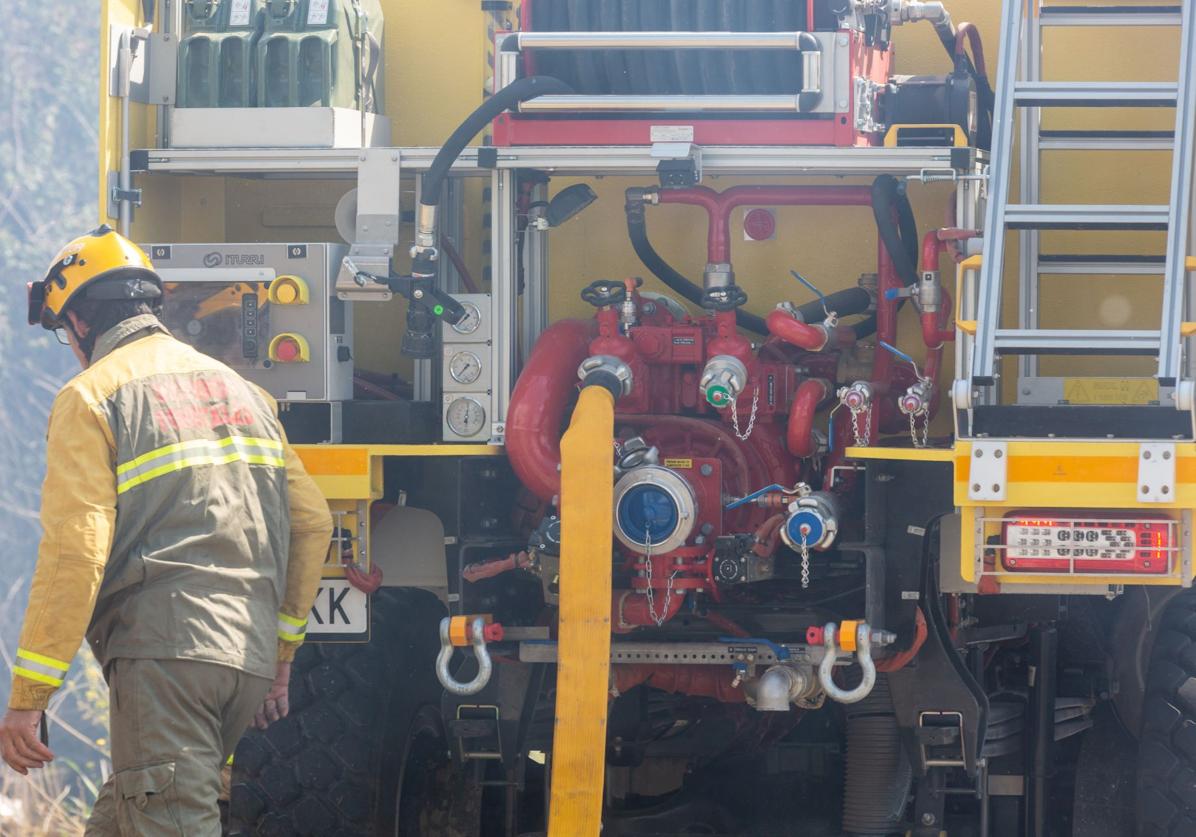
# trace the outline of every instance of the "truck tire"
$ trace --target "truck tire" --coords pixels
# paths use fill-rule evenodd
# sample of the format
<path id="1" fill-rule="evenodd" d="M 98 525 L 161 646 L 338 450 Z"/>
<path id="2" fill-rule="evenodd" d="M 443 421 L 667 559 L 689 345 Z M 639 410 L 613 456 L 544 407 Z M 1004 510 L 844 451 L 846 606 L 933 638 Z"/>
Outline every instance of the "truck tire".
<path id="1" fill-rule="evenodd" d="M 296 655 L 290 690 L 290 714 L 264 731 L 249 729 L 238 745 L 234 759 L 228 830 L 232 837 L 263 837 L 376 835 L 388 833 L 393 806 L 386 798 L 387 755 L 395 750 L 396 737 L 407 729 L 417 708 L 441 694 L 432 666 L 438 647 L 437 625 L 443 610 L 438 600 L 425 591 L 382 588 L 373 597 L 370 643 L 305 644 Z"/>
<path id="2" fill-rule="evenodd" d="M 1170 603 L 1165 613 L 1154 645 L 1148 670 L 1138 757 L 1137 820 L 1139 837 L 1173 837 L 1196 834 L 1196 597 L 1186 591 Z"/>

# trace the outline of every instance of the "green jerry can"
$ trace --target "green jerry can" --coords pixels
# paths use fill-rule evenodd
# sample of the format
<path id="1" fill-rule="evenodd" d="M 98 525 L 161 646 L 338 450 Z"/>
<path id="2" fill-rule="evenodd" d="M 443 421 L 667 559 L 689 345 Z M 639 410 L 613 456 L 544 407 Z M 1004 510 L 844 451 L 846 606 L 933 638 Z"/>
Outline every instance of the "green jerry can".
<path id="1" fill-rule="evenodd" d="M 257 104 L 255 83 L 256 49 L 263 27 L 262 0 L 185 0 L 183 15 L 183 32 L 180 39 L 178 59 L 177 106 L 182 108 L 249 107 Z"/>
<path id="2" fill-rule="evenodd" d="M 264 31 L 257 49 L 257 104 L 262 107 L 338 107 L 380 113 L 382 105 L 383 15 L 379 0 L 264 0 Z"/>

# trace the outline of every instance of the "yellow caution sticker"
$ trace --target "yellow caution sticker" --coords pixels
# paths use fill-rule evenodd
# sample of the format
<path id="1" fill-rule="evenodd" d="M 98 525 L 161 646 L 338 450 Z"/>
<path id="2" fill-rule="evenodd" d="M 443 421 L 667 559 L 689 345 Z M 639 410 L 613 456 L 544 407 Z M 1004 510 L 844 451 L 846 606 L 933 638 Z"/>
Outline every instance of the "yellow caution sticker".
<path id="1" fill-rule="evenodd" d="M 1158 383 L 1152 380 L 1138 379 L 1103 378 L 1098 377 L 1088 378 L 1064 378 L 1064 399 L 1071 404 L 1102 405 L 1144 405 L 1159 401 Z"/>
<path id="2" fill-rule="evenodd" d="M 678 469 L 693 469 L 693 458 L 666 458 L 663 463 L 664 467 Z"/>

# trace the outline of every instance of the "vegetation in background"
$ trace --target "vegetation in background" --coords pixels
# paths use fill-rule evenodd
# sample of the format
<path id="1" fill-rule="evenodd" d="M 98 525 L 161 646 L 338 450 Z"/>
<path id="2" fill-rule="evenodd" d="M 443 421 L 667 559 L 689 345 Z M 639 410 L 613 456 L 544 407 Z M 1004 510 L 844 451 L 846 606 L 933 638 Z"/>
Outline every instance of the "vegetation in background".
<path id="1" fill-rule="evenodd" d="M 48 333 L 25 325 L 25 282 L 39 278 L 60 244 L 96 225 L 96 156 L 99 25 L 99 0 L 58 0 L 52 3 L 0 0 L 0 17 L 6 22 L 0 48 L 0 390 L 0 565 L 0 706 L 7 706 L 11 663 L 41 531 L 37 520 L 47 414 L 55 392 L 77 368 L 71 354 Z M 73 662 L 69 681 L 52 704 L 51 745 L 58 757 L 52 768 L 27 779 L 0 765 L 0 834 L 78 834 L 107 768 L 107 692 L 93 657 L 86 649 Z"/>

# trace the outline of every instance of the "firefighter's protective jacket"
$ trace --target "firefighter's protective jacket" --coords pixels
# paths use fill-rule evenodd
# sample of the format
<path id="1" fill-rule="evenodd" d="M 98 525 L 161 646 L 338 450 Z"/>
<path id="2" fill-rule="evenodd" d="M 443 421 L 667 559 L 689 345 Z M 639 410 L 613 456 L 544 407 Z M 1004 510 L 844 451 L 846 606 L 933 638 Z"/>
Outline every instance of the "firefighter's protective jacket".
<path id="1" fill-rule="evenodd" d="M 273 679 L 277 659 L 290 659 L 302 639 L 330 541 L 332 521 L 325 501 L 285 438 L 273 400 L 224 365 L 173 338 L 154 316 L 144 315 L 126 320 L 97 339 L 91 365 L 65 385 L 55 400 L 50 416 L 41 515 L 44 532 L 16 656 L 10 707 L 41 710 L 62 682 L 85 633 L 101 666 L 117 658 L 187 659 L 221 664 Z"/>

